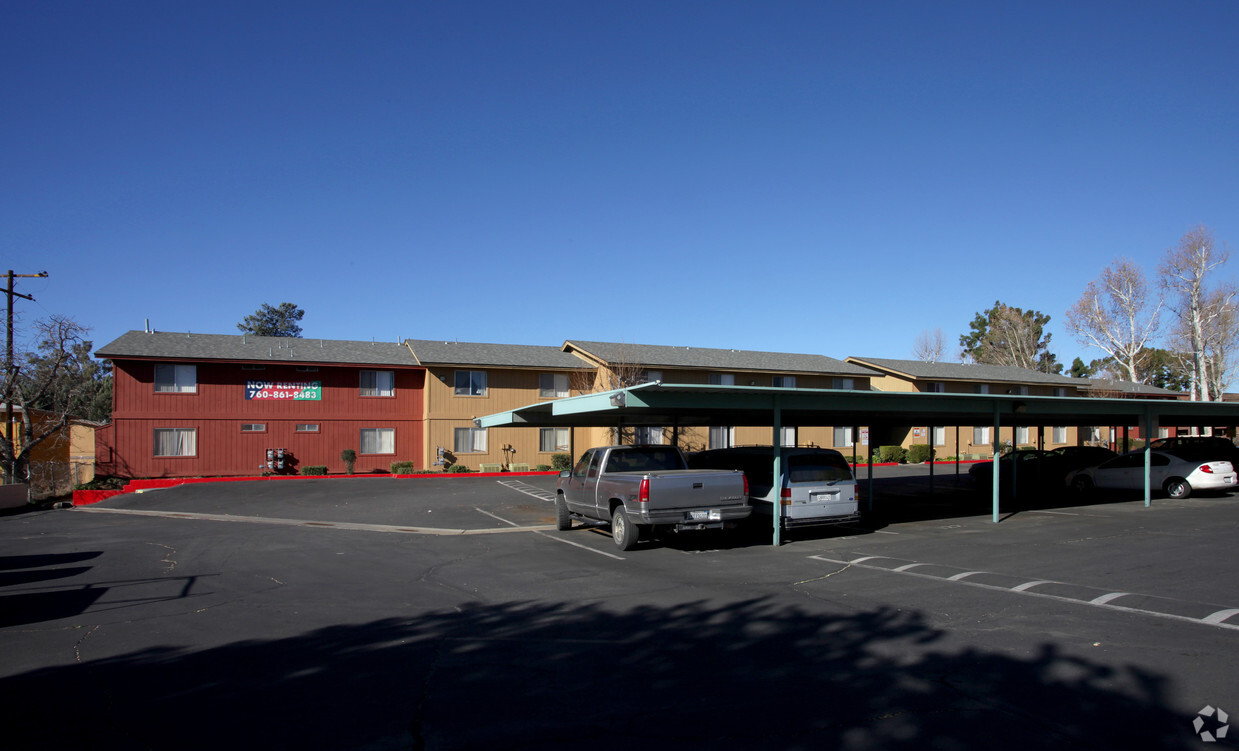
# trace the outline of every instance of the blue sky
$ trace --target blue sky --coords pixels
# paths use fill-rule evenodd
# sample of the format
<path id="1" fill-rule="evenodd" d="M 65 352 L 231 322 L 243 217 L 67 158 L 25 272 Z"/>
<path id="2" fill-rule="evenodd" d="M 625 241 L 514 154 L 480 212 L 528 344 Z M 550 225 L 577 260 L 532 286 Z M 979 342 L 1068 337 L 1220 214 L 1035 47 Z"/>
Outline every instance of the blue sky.
<path id="1" fill-rule="evenodd" d="M 972 317 L 998 300 L 1051 315 L 1052 348 L 1063 362 L 1096 357 L 1062 328 L 1066 309 L 1115 257 L 1130 256 L 1152 276 L 1164 251 L 1199 223 L 1233 248 L 1239 237 L 1239 2 L 515 2 L 2 2 L 0 6 L 0 229 L 7 265 L 19 273 L 48 270 L 48 280 L 20 280 L 22 321 L 63 313 L 90 327 L 97 347 L 134 328 L 225 334 L 263 302 L 300 304 L 306 337 L 391 340 L 417 338 L 555 345 L 573 339 L 908 358 L 919 332 L 941 328 L 952 356 Z M 1218 279 L 1234 280 L 1237 258 Z"/>

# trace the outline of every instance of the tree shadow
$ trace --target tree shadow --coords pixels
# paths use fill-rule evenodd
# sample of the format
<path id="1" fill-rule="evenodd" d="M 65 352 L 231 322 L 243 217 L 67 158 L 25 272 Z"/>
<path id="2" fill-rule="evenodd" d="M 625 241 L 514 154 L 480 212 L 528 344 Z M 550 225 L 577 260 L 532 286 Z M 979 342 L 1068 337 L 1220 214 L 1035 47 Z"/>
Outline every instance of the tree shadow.
<path id="1" fill-rule="evenodd" d="M 216 749 L 220 748 L 443 749 L 848 749 L 1038 749 L 1075 744 L 1081 747 L 1186 749 L 1196 743 L 1188 718 L 1170 710 L 1168 679 L 1133 666 L 1116 668 L 1062 653 L 1050 644 L 1032 645 L 1018 655 L 946 647 L 919 612 L 888 608 L 829 615 L 758 598 L 722 606 L 704 600 L 668 606 L 609 607 L 606 603 L 534 602 L 461 605 L 416 617 L 328 627 L 287 638 L 240 641 L 210 649 L 148 648 L 113 657 L 40 669 L 0 680 L 8 748 Z"/>

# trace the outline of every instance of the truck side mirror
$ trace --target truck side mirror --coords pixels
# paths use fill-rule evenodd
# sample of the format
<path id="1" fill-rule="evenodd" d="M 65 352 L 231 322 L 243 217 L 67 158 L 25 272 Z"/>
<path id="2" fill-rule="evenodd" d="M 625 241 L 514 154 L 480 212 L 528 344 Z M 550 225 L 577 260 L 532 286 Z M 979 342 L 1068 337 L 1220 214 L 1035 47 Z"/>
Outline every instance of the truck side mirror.
<path id="1" fill-rule="evenodd" d="M 567 478 L 571 476 L 571 470 L 562 470 L 558 473 L 560 478 Z"/>

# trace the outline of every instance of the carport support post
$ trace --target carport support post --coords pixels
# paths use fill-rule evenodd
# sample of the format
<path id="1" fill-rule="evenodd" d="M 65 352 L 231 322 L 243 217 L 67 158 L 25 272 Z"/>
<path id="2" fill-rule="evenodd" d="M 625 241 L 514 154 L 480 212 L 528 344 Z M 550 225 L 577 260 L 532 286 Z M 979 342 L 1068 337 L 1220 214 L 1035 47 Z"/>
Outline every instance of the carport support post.
<path id="1" fill-rule="evenodd" d="M 999 434 L 1000 422 L 999 405 L 995 401 L 993 417 L 993 435 L 992 448 L 993 452 L 992 463 L 992 522 L 999 523 L 999 498 L 1000 480 L 999 476 L 1000 464 L 999 458 L 1000 442 Z"/>
<path id="2" fill-rule="evenodd" d="M 772 443 L 774 447 L 773 456 L 773 485 L 771 493 L 772 497 L 772 521 L 773 525 L 772 540 L 772 546 L 781 546 L 782 489 L 781 470 L 783 450 L 781 405 L 779 397 L 775 396 L 773 400 L 773 436 Z"/>
<path id="3" fill-rule="evenodd" d="M 1143 425 L 1145 444 L 1144 457 L 1144 504 L 1146 508 L 1151 507 L 1151 450 L 1149 446 L 1151 442 L 1153 433 L 1153 416 L 1151 407 L 1146 406 Z"/>

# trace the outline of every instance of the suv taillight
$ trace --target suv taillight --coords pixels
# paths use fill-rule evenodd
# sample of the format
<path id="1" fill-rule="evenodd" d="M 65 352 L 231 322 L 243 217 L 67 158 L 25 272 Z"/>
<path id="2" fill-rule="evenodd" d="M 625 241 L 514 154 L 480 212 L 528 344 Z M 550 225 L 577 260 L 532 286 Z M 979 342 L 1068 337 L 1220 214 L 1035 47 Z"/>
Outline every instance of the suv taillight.
<path id="1" fill-rule="evenodd" d="M 640 484 L 637 502 L 642 503 L 649 503 L 649 492 L 650 486 L 648 476 L 642 479 Z"/>

